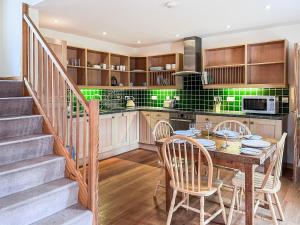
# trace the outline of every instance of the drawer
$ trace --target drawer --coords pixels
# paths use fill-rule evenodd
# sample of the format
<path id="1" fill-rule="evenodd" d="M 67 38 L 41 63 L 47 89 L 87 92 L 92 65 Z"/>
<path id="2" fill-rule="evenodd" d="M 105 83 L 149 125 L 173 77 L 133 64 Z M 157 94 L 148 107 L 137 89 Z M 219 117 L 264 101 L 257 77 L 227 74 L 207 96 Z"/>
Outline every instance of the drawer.
<path id="1" fill-rule="evenodd" d="M 151 117 L 152 119 L 156 119 L 161 120 L 159 119 L 164 120 L 169 120 L 169 113 L 161 112 L 151 112 Z"/>

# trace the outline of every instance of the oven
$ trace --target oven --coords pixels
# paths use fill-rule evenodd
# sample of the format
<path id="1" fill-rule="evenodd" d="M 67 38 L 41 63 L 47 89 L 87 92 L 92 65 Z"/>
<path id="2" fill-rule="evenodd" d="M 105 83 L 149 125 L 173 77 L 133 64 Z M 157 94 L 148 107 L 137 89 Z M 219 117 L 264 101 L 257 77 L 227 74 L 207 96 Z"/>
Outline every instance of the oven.
<path id="1" fill-rule="evenodd" d="M 184 112 L 186 113 L 178 112 L 173 112 L 171 113 L 170 114 L 170 123 L 175 131 L 178 130 L 188 130 L 189 128 L 189 124 L 191 123 L 195 123 L 196 121 L 196 115 L 195 115 L 192 113 Z"/>
<path id="2" fill-rule="evenodd" d="M 274 96 L 243 96 L 242 101 L 242 111 L 246 113 L 268 114 L 277 114 L 279 110 L 279 104 L 278 97 Z"/>

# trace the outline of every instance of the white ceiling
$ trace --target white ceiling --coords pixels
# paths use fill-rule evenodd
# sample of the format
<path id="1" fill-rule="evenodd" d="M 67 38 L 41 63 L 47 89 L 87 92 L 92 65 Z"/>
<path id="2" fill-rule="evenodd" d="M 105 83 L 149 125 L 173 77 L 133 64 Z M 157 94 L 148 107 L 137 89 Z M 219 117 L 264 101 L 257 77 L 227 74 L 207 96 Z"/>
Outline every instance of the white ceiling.
<path id="1" fill-rule="evenodd" d="M 134 47 L 144 46 L 173 41 L 180 39 L 187 36 L 197 35 L 203 37 L 220 33 L 251 29 L 262 27 L 300 22 L 300 0 L 173 0 L 178 3 L 176 7 L 170 9 L 163 6 L 168 0 L 44 0 L 33 7 L 40 10 L 40 26 L 42 27 L 104 40 Z M 272 7 L 268 10 L 265 8 L 266 4 Z M 103 31 L 107 32 L 106 36 L 101 35 Z M 228 24 L 232 27 L 230 29 L 226 28 Z M 180 37 L 175 36 L 180 33 Z M 136 43 L 141 40 L 141 44 Z"/>

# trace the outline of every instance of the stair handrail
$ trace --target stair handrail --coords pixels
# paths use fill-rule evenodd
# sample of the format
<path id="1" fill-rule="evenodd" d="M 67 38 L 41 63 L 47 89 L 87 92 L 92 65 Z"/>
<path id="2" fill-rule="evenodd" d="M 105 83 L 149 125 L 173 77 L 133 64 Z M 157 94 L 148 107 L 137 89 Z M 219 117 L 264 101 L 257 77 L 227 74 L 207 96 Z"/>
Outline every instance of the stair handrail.
<path id="1" fill-rule="evenodd" d="M 93 214 L 93 224 L 96 225 L 98 221 L 98 160 L 99 138 L 99 102 L 95 100 L 88 102 L 86 100 L 73 80 L 68 76 L 67 71 L 31 19 L 28 14 L 28 4 L 23 4 L 22 16 L 23 20 L 22 25 L 22 73 L 26 88 L 27 93 L 33 97 L 38 113 L 42 114 L 45 121 L 44 126 L 44 130 L 54 136 L 54 149 L 56 153 L 66 158 L 66 173 L 69 178 L 77 181 L 79 185 L 79 200 L 81 204 L 91 210 Z"/>

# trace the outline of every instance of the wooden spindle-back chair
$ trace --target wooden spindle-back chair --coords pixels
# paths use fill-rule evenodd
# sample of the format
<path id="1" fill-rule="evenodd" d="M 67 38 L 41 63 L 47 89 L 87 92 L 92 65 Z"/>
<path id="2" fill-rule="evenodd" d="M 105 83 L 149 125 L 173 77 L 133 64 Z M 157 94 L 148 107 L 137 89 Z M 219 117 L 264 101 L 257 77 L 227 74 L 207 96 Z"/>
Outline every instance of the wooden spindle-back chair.
<path id="1" fill-rule="evenodd" d="M 276 213 L 273 205 L 276 205 L 280 216 L 280 220 L 284 221 L 284 216 L 283 212 L 277 193 L 280 190 L 281 186 L 280 178 L 282 170 L 282 162 L 286 138 L 288 133 L 284 133 L 279 141 L 276 146 L 276 150 L 273 156 L 269 167 L 265 175 L 259 172 L 255 172 L 254 177 L 255 192 L 256 202 L 254 209 L 255 214 L 257 210 L 261 203 L 267 203 L 271 212 L 273 224 L 278 225 Z M 233 178 L 232 182 L 234 186 L 234 190 L 233 197 L 230 209 L 228 221 L 228 225 L 230 225 L 232 220 L 233 213 L 235 205 L 235 198 L 237 198 L 237 189 L 244 189 L 245 181 L 245 173 L 240 172 Z M 267 201 L 259 199 L 259 195 L 263 194 L 266 197 Z M 273 204 L 272 200 L 272 195 L 276 201 Z"/>
<path id="2" fill-rule="evenodd" d="M 165 141 L 162 148 L 162 152 L 164 161 L 171 178 L 170 184 L 173 189 L 173 195 L 167 221 L 167 225 L 171 224 L 172 214 L 180 207 L 184 207 L 200 214 L 200 225 L 203 225 L 208 223 L 221 213 L 226 224 L 226 215 L 221 194 L 222 181 L 217 180 L 213 180 L 213 165 L 211 157 L 205 147 L 195 140 L 191 138 L 180 135 L 176 135 L 168 138 Z M 215 213 L 211 215 L 204 212 L 204 198 L 210 196 L 217 193 L 219 198 L 220 208 Z M 192 195 L 200 198 L 200 210 L 189 206 L 188 199 L 189 195 Z M 175 206 L 176 197 L 178 192 L 183 193 L 184 198 Z M 206 176 L 202 176 L 203 172 L 201 170 L 205 164 L 207 167 Z M 209 217 L 205 220 L 206 214 Z"/>
<path id="3" fill-rule="evenodd" d="M 161 120 L 157 122 L 153 129 L 153 131 L 152 133 L 154 141 L 169 137 L 174 134 L 174 130 L 173 128 L 169 122 L 165 120 Z M 160 176 L 157 181 L 157 182 L 154 193 L 154 197 L 156 197 L 157 192 L 159 188 L 165 188 L 165 187 L 162 183 L 160 178 L 162 173 L 163 173 L 164 164 L 160 149 L 157 149 L 158 163 L 159 166 L 161 167 Z"/>
<path id="4" fill-rule="evenodd" d="M 225 127 L 227 127 L 229 130 L 234 131 L 239 133 L 240 132 L 240 128 L 244 128 L 245 133 L 243 134 L 246 135 L 250 135 L 251 133 L 250 129 L 244 124 L 238 121 L 234 120 L 226 120 L 221 122 L 214 127 L 213 132 L 215 132 L 221 130 Z"/>

